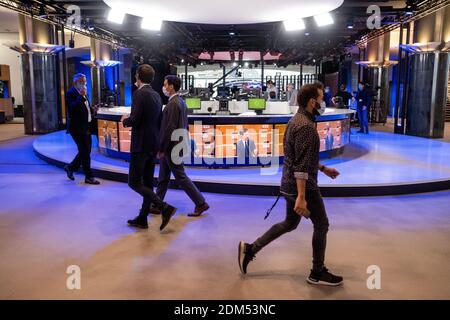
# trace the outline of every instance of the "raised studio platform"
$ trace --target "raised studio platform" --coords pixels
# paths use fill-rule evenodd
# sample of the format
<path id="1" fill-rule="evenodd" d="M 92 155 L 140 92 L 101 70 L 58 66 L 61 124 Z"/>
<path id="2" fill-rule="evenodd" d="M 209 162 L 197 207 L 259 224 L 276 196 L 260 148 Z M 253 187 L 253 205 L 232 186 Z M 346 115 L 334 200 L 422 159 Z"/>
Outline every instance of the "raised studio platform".
<path id="1" fill-rule="evenodd" d="M 327 165 L 336 167 L 342 173 L 336 180 L 332 180 L 322 174 L 318 177 L 323 196 L 374 196 L 416 193 L 450 189 L 450 143 L 421 138 L 372 131 L 370 135 L 352 134 L 351 141 L 342 155 L 322 162 Z M 271 168 L 233 168 L 221 169 L 187 168 L 188 175 L 199 187 L 202 191 L 218 193 L 262 195 L 278 195 L 281 168 Z M 70 136 L 61 131 L 42 136 L 35 140 L 33 147 L 36 154 L 48 162 L 61 167 L 70 162 L 77 152 L 76 147 Z M 128 163 L 122 160 L 109 158 L 104 156 L 98 152 L 97 140 L 93 137 L 92 167 L 97 177 L 127 182 Z M 158 167 L 155 173 L 156 177 L 158 173 Z M 65 177 L 63 170 L 60 174 Z"/>

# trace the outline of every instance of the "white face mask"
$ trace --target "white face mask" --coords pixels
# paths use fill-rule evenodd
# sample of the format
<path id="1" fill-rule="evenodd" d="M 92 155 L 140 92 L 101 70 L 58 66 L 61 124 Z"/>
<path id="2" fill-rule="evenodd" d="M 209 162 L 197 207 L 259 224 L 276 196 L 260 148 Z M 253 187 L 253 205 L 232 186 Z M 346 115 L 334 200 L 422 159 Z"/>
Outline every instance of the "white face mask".
<path id="1" fill-rule="evenodd" d="M 168 97 L 170 96 L 169 92 L 164 88 L 166 87 L 162 87 L 162 91 L 165 96 Z"/>
<path id="2" fill-rule="evenodd" d="M 326 104 L 323 100 L 320 104 L 316 102 L 316 106 L 315 111 L 316 115 L 323 115 L 325 112 L 326 108 Z"/>

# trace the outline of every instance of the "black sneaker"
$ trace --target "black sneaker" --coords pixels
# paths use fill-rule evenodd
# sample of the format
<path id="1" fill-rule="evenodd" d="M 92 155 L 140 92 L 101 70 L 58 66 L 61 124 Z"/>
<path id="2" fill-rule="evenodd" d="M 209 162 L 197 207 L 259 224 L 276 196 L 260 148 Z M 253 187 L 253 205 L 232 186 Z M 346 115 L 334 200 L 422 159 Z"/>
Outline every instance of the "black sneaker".
<path id="1" fill-rule="evenodd" d="M 132 220 L 127 220 L 128 224 L 134 227 L 140 228 L 143 229 L 148 229 L 148 226 L 147 217 L 143 215 L 138 215 L 137 217 Z"/>
<path id="2" fill-rule="evenodd" d="M 64 165 L 64 169 L 66 173 L 68 178 L 73 181 L 74 180 L 75 180 L 73 173 L 73 170 L 72 172 L 67 164 L 65 167 Z"/>
<path id="3" fill-rule="evenodd" d="M 86 184 L 97 185 L 101 184 L 100 183 L 99 181 L 94 178 L 86 178 L 85 181 Z"/>
<path id="4" fill-rule="evenodd" d="M 343 282 L 343 277 L 334 275 L 328 271 L 328 269 L 324 267 L 322 271 L 320 272 L 314 272 L 312 269 L 310 275 L 307 279 L 307 282 L 314 285 L 318 285 L 335 286 L 341 285 Z"/>
<path id="5" fill-rule="evenodd" d="M 174 207 L 170 205 L 166 204 L 162 211 L 161 210 L 162 222 L 160 228 L 161 231 L 166 227 L 169 222 L 171 218 L 175 213 L 177 209 Z"/>
<path id="6" fill-rule="evenodd" d="M 251 261 L 255 258 L 255 254 L 252 251 L 252 247 L 249 243 L 244 243 L 244 241 L 240 241 L 238 248 L 238 261 L 240 269 L 242 274 L 246 274 L 247 272 L 247 267 L 250 262 Z"/>

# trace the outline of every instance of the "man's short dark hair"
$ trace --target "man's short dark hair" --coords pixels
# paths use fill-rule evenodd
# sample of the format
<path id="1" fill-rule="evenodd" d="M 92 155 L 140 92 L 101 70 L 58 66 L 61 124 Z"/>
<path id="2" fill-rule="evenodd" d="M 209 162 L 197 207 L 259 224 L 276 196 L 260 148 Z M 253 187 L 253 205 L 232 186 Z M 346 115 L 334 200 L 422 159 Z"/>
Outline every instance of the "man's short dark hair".
<path id="1" fill-rule="evenodd" d="M 169 85 L 173 85 L 175 91 L 178 92 L 180 90 L 181 86 L 181 80 L 178 76 L 174 75 L 168 75 L 164 78 L 166 79 Z"/>
<path id="2" fill-rule="evenodd" d="M 323 86 L 324 85 L 319 82 L 315 82 L 315 83 L 303 85 L 300 89 L 298 94 L 297 96 L 297 100 L 300 107 L 306 108 L 307 104 L 310 99 L 316 99 L 320 96 L 318 90 L 323 90 Z"/>
<path id="3" fill-rule="evenodd" d="M 140 81 L 144 83 L 149 84 L 153 82 L 155 74 L 155 71 L 152 66 L 151 66 L 147 64 L 141 64 L 137 69 L 137 75 Z"/>

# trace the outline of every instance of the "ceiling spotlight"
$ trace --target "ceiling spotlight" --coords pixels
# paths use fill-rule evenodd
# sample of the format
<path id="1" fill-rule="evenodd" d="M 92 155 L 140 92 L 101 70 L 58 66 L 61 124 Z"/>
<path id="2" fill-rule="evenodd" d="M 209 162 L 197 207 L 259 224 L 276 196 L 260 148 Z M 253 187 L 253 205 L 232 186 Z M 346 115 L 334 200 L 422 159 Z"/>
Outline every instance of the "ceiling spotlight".
<path id="1" fill-rule="evenodd" d="M 249 63 L 247 62 L 245 62 L 244 66 L 247 67 L 249 67 Z"/>
<path id="2" fill-rule="evenodd" d="M 309 32 L 305 32 L 305 36 L 310 36 L 310 33 Z"/>
<path id="3" fill-rule="evenodd" d="M 114 23 L 121 24 L 122 24 L 125 16 L 125 14 L 123 11 L 116 9 L 112 8 L 109 12 L 107 20 Z"/>
<path id="4" fill-rule="evenodd" d="M 233 64 L 233 67 L 236 67 L 237 65 L 237 63 L 235 61 Z"/>
<path id="5" fill-rule="evenodd" d="M 229 32 L 230 37 L 231 36 L 234 36 L 235 34 L 235 32 Z"/>
<path id="6" fill-rule="evenodd" d="M 162 23 L 162 20 L 153 18 L 145 17 L 142 20 L 141 27 L 142 29 L 154 31 L 160 31 Z"/>
<path id="7" fill-rule="evenodd" d="M 184 63 L 184 59 L 183 60 L 182 58 L 181 63 Z"/>
<path id="8" fill-rule="evenodd" d="M 317 25 L 320 27 L 332 24 L 334 23 L 334 21 L 330 13 L 325 13 L 323 14 L 322 14 L 314 16 L 314 20 L 315 20 Z"/>
<path id="9" fill-rule="evenodd" d="M 301 19 L 290 19 L 292 20 L 287 20 L 283 21 L 284 26 L 286 31 L 292 31 L 303 30 L 305 29 L 305 25 L 303 20 Z"/>

